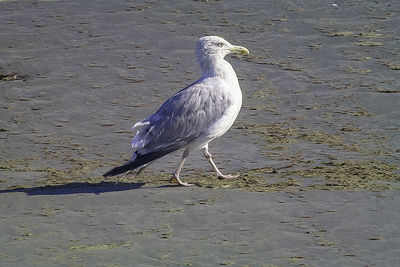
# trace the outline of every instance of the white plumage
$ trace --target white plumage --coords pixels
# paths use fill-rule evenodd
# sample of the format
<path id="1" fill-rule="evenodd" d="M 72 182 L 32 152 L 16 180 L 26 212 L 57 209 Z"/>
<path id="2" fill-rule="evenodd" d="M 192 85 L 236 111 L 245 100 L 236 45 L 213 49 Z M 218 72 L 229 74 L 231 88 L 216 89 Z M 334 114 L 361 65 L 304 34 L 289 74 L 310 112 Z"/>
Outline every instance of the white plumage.
<path id="1" fill-rule="evenodd" d="M 202 77 L 194 83 L 173 95 L 153 114 L 134 125 L 132 129 L 139 128 L 132 142 L 132 147 L 136 149 L 130 161 L 124 165 L 113 169 L 106 173 L 105 177 L 115 175 L 146 165 L 156 159 L 181 148 L 185 148 L 181 161 L 172 179 L 181 185 L 191 185 L 181 181 L 179 177 L 180 172 L 187 157 L 192 150 L 201 149 L 217 174 L 221 178 L 233 178 L 238 176 L 223 175 L 218 169 L 212 159 L 211 155 L 208 151 L 208 143 L 214 139 L 224 134 L 233 124 L 240 110 L 242 102 L 242 95 L 236 74 L 231 65 L 223 58 L 230 53 L 249 54 L 248 50 L 244 47 L 232 45 L 221 37 L 215 36 L 207 36 L 199 39 L 196 48 L 197 58 L 203 73 Z"/>

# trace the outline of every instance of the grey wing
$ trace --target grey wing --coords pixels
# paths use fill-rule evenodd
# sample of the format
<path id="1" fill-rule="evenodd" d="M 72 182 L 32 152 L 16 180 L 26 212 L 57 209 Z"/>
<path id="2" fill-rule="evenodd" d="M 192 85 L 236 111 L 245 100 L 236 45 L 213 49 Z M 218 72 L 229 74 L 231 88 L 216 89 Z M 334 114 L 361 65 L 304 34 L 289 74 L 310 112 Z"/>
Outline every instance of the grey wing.
<path id="1" fill-rule="evenodd" d="M 185 146 L 197 138 L 222 116 L 224 112 L 230 105 L 229 98 L 223 94 L 220 83 L 207 80 L 201 80 L 180 91 L 169 99 L 159 108 L 157 112 L 137 124 L 137 126 L 142 126 L 133 140 L 132 146 L 137 148 L 138 154 L 144 154 L 165 149 L 173 151 Z"/>

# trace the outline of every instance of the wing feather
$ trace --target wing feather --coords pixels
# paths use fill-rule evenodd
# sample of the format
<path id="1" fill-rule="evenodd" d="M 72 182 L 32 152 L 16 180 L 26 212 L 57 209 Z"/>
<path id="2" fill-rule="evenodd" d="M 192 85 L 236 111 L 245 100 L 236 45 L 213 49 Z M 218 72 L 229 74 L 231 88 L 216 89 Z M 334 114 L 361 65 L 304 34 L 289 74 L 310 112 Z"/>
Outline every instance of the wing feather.
<path id="1" fill-rule="evenodd" d="M 145 154 L 173 147 L 177 149 L 183 147 L 201 135 L 219 119 L 231 104 L 229 98 L 225 93 L 224 86 L 226 86 L 222 79 L 208 79 L 206 78 L 195 83 L 180 91 L 166 101 L 155 113 L 139 123 L 134 124 L 141 127 L 132 141 L 132 146 L 136 148 L 138 154 Z"/>

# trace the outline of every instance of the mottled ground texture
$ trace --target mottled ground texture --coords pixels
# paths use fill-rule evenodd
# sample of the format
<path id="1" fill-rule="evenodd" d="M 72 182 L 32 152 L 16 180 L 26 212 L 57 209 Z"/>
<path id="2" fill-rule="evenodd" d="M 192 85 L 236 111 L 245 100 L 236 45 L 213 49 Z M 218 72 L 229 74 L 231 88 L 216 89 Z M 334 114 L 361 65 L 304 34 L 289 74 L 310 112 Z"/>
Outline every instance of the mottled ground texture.
<path id="1" fill-rule="evenodd" d="M 0 1 L 0 266 L 44 266 L 54 264 L 64 266 L 216 266 L 400 266 L 400 171 L 400 3 L 396 1 L 90 1 Z M 101 175 L 114 166 L 124 163 L 130 156 L 131 126 L 156 110 L 166 98 L 199 78 L 200 70 L 195 60 L 194 47 L 198 38 L 205 35 L 220 35 L 232 43 L 248 47 L 250 56 L 227 56 L 237 72 L 243 92 L 243 108 L 236 123 L 227 134 L 211 143 L 210 151 L 223 172 L 242 174 L 237 180 L 217 180 L 201 152 L 191 154 L 181 174 L 182 180 L 197 185 L 189 189 L 169 184 L 170 173 L 177 167 L 181 151 L 164 157 L 137 176 L 131 174 L 115 186 L 118 176 L 107 180 Z"/>

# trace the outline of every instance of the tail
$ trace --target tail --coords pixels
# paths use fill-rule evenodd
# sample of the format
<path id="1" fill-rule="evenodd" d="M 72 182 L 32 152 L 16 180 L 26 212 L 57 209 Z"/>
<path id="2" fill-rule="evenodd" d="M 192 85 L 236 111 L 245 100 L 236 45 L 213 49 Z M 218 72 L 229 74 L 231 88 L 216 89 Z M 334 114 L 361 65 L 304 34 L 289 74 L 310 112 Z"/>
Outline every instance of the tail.
<path id="1" fill-rule="evenodd" d="M 169 147 L 164 149 L 160 151 L 153 152 L 142 155 L 141 155 L 136 152 L 136 156 L 134 160 L 130 161 L 125 164 L 121 166 L 116 167 L 107 172 L 102 176 L 106 177 L 109 176 L 113 176 L 124 173 L 130 170 L 133 170 L 150 162 L 155 160 L 163 156 L 180 148 L 181 147 L 171 146 Z"/>
<path id="2" fill-rule="evenodd" d="M 130 170 L 137 168 L 136 166 L 135 168 L 135 162 L 130 161 L 130 162 L 127 163 L 121 166 L 116 167 L 112 169 L 104 174 L 102 175 L 105 177 L 110 176 L 114 176 L 119 174 L 124 173 Z"/>

